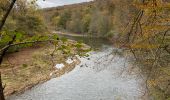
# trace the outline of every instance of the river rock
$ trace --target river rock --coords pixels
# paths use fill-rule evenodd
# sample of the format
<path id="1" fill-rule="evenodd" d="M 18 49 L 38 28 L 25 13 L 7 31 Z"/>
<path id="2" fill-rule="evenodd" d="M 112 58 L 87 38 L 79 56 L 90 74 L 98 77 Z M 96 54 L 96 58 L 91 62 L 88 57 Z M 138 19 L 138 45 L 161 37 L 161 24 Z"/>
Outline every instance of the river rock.
<path id="1" fill-rule="evenodd" d="M 60 64 L 56 64 L 56 66 L 54 66 L 58 69 L 61 69 L 65 67 L 66 66 L 62 63 Z"/>
<path id="2" fill-rule="evenodd" d="M 75 61 L 69 58 L 66 60 L 67 65 L 68 64 L 71 64 Z"/>

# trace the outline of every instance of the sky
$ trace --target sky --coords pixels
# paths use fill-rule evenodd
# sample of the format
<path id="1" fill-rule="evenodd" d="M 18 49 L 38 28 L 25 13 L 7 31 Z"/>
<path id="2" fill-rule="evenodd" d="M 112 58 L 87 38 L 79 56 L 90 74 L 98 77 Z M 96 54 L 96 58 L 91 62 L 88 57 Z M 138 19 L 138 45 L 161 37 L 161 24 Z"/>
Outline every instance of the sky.
<path id="1" fill-rule="evenodd" d="M 44 0 L 46 1 L 42 0 L 38 0 L 37 3 L 41 8 L 54 7 L 66 5 L 78 3 L 85 2 L 93 1 L 91 0 Z"/>

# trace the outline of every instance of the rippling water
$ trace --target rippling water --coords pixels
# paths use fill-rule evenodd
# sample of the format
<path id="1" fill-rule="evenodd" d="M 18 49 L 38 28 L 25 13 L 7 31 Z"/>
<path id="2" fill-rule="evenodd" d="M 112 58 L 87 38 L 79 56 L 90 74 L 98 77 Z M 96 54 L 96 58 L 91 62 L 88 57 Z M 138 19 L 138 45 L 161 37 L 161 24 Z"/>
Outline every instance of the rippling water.
<path id="1" fill-rule="evenodd" d="M 114 48 L 108 47 L 106 47 L 100 51 L 96 51 L 90 52 L 90 56 L 87 58 L 80 58 L 81 62 L 74 70 L 58 78 L 55 78 L 48 81 L 31 89 L 20 95 L 14 95 L 9 98 L 9 100 L 140 100 L 140 98 L 143 94 L 143 90 L 145 90 L 141 87 L 142 81 L 142 80 L 137 74 L 131 73 L 131 75 L 128 71 L 128 69 L 130 65 L 127 60 L 123 56 L 113 55 Z"/>

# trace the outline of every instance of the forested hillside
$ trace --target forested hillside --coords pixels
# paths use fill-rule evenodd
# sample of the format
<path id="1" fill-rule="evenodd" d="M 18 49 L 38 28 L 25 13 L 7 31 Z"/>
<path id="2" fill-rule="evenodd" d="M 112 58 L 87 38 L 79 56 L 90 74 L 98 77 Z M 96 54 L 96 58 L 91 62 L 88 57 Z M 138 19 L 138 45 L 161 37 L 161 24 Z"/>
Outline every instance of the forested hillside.
<path id="1" fill-rule="evenodd" d="M 46 14 L 48 21 L 55 30 L 67 30 L 67 31 L 76 33 L 81 34 L 91 34 L 97 36 L 102 36 L 107 37 L 113 33 L 114 27 L 113 22 L 114 24 L 114 9 L 115 7 L 112 1 L 110 0 L 105 0 L 107 1 L 98 0 L 100 1 L 95 1 L 87 3 L 77 4 L 61 7 L 44 9 L 44 11 Z M 49 14 L 50 16 L 50 17 L 48 16 Z"/>
<path id="2" fill-rule="evenodd" d="M 90 34 L 95 36 L 102 37 L 110 38 L 114 36 L 117 37 L 121 35 L 122 31 L 122 30 L 126 29 L 123 27 L 126 26 L 133 17 L 136 12 L 135 6 L 131 3 L 133 0 L 126 0 L 121 2 L 118 0 L 96 0 L 91 2 L 78 4 L 68 5 L 61 7 L 56 7 L 43 9 L 44 15 L 45 13 L 47 23 L 51 26 L 52 30 L 62 31 L 66 31 L 75 33 L 80 34 Z"/>

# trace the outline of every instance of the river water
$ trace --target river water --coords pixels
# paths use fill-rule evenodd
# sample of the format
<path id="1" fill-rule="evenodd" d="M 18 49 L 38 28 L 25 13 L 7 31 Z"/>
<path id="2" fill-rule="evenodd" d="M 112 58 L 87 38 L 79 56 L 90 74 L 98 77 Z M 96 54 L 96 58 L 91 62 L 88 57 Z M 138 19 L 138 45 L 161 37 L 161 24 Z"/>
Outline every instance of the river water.
<path id="1" fill-rule="evenodd" d="M 75 69 L 72 71 L 58 78 L 54 78 L 42 84 L 38 85 L 22 94 L 18 95 L 14 95 L 9 98 L 9 100 L 141 100 L 141 98 L 144 92 L 143 81 L 140 75 L 136 74 L 137 70 L 133 71 L 129 71 L 132 66 L 133 66 L 129 61 L 124 55 L 122 52 L 122 50 L 114 48 L 110 43 L 105 40 L 101 39 L 93 39 L 95 38 L 89 39 L 87 38 L 82 40 L 86 43 L 95 48 L 96 48 L 100 49 L 97 51 L 93 51 L 89 53 L 90 57 L 79 57 L 80 61 L 81 59 L 81 64 L 77 65 Z M 76 40 L 78 38 L 71 38 Z M 114 52 L 118 52 L 118 54 L 116 53 Z"/>

